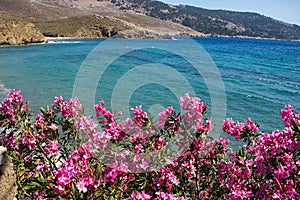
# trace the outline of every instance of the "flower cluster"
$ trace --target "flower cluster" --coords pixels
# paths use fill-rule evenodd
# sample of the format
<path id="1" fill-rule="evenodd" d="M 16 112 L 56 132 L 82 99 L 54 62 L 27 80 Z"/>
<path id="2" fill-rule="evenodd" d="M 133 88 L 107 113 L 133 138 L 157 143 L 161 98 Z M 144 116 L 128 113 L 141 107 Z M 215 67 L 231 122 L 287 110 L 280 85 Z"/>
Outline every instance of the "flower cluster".
<path id="1" fill-rule="evenodd" d="M 16 121 L 16 118 L 17 112 L 24 112 L 27 107 L 22 96 L 21 95 L 20 91 L 12 90 L 11 90 L 8 95 L 8 98 L 4 101 L 0 103 L 0 117 L 1 115 L 0 122 L 0 126 L 7 120 L 12 123 Z"/>
<path id="2" fill-rule="evenodd" d="M 86 145 L 82 145 L 79 149 L 71 153 L 68 159 L 61 165 L 60 169 L 53 172 L 55 176 L 55 181 L 56 185 L 53 191 L 64 196 L 72 192 L 72 183 L 76 183 L 75 184 L 79 192 L 85 193 L 89 190 L 95 189 L 99 185 L 100 181 L 94 179 L 93 175 L 93 171 L 90 165 L 89 160 L 93 154 L 90 149 Z"/>
<path id="3" fill-rule="evenodd" d="M 230 140 L 221 138 L 214 140 L 207 137 L 207 133 L 213 129 L 212 119 L 206 116 L 208 106 L 196 97 L 191 97 L 187 94 L 180 99 L 181 107 L 181 112 L 177 114 L 173 107 L 168 107 L 158 114 L 158 122 L 152 122 L 141 106 L 131 109 L 134 117 L 123 120 L 115 114 L 106 109 L 102 100 L 95 106 L 96 118 L 84 115 L 84 111 L 77 98 L 67 101 L 61 97 L 55 97 L 51 108 L 42 108 L 40 113 L 34 118 L 19 91 L 13 90 L 8 94 L 8 98 L 0 104 L 0 143 L 8 148 L 11 157 L 17 174 L 18 198 L 26 198 L 45 199 L 49 198 L 62 199 L 109 199 L 156 200 L 217 199 L 300 199 L 300 113 L 296 113 L 294 108 L 288 104 L 280 113 L 285 127 L 282 131 L 276 129 L 271 133 L 260 132 L 258 125 L 249 118 L 243 123 L 236 122 L 231 119 L 226 119 L 222 125 L 223 131 L 239 141 L 243 142 L 243 146 L 237 151 L 230 150 Z"/>
<path id="4" fill-rule="evenodd" d="M 137 125 L 141 126 L 145 123 L 145 119 L 149 118 L 147 117 L 147 113 L 146 112 L 142 110 L 142 106 L 139 106 L 134 109 L 132 107 L 131 110 L 134 115 L 134 121 Z"/>

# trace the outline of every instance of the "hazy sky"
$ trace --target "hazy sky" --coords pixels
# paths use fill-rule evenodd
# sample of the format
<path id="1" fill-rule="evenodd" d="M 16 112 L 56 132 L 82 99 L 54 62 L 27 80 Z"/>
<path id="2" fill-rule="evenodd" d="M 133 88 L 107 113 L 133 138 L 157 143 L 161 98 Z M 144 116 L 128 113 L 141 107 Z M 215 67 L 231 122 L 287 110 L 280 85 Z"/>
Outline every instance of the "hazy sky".
<path id="1" fill-rule="evenodd" d="M 211 9 L 223 9 L 237 11 L 247 11 L 256 12 L 276 19 L 287 22 L 295 24 L 300 25 L 300 0 L 159 0 L 166 3 L 177 5 L 180 4 L 191 5 Z"/>

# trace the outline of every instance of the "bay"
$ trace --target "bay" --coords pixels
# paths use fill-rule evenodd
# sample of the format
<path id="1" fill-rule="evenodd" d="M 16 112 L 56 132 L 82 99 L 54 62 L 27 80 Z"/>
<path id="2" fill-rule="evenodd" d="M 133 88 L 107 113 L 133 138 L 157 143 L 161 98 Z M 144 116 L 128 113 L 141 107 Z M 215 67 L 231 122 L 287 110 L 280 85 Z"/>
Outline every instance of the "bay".
<path id="1" fill-rule="evenodd" d="M 211 98 L 208 86 L 201 73 L 197 72 L 190 63 L 181 56 L 175 54 L 176 47 L 182 48 L 189 59 L 197 59 L 198 51 L 205 51 L 208 56 L 208 62 L 213 63 L 220 73 L 224 86 L 224 90 L 226 97 L 226 116 L 242 122 L 248 117 L 259 123 L 261 129 L 269 132 L 274 129 L 283 129 L 279 113 L 285 104 L 292 104 L 298 111 L 300 107 L 300 43 L 292 41 L 260 40 L 248 39 L 218 38 L 193 38 L 194 43 L 199 46 L 191 49 L 185 42 L 185 38 L 177 38 L 173 41 L 163 40 L 129 40 L 130 46 L 139 46 L 141 42 L 148 44 L 142 49 L 129 49 L 126 55 L 121 56 L 107 64 L 108 68 L 103 73 L 97 84 L 97 88 L 95 92 L 95 103 L 102 98 L 106 101 L 108 107 L 112 106 L 111 99 L 115 96 L 114 91 L 124 88 L 122 82 L 129 78 L 132 87 L 136 87 L 135 82 L 139 83 L 148 78 L 152 74 L 150 83 L 130 90 L 127 84 L 128 93 L 124 92 L 128 96 L 119 98 L 129 99 L 129 107 L 141 105 L 147 110 L 153 112 L 167 106 L 173 105 L 178 111 L 179 107 L 177 97 L 173 93 L 175 89 L 182 87 L 182 82 L 178 81 L 162 71 L 157 70 L 161 67 L 167 66 L 172 77 L 173 69 L 186 80 L 194 90 L 195 94 L 210 105 Z M 0 99 L 3 100 L 10 89 L 20 90 L 29 103 L 36 114 L 41 106 L 51 105 L 54 96 L 61 95 L 67 99 L 72 97 L 75 82 L 82 65 L 88 62 L 89 56 L 106 42 L 117 44 L 125 41 L 119 40 L 110 41 L 91 39 L 68 39 L 64 40 L 55 40 L 48 44 L 0 48 Z M 114 58 L 117 54 L 117 46 L 105 49 L 94 61 L 100 63 L 108 58 Z M 135 69 L 146 69 L 145 67 L 154 69 L 148 73 L 143 73 L 134 77 Z M 159 81 L 164 79 L 163 74 L 168 82 L 168 87 Z M 152 48 L 159 45 L 163 48 Z M 87 83 L 86 92 L 90 89 Z M 137 77 L 144 77 L 141 81 Z M 163 49 L 171 49 L 169 52 Z"/>

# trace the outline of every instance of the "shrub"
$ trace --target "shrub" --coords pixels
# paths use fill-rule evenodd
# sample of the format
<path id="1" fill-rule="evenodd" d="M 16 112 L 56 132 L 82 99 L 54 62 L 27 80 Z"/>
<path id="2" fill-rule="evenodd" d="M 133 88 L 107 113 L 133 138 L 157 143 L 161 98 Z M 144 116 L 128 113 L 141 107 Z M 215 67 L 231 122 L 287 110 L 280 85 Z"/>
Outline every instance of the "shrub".
<path id="1" fill-rule="evenodd" d="M 50 198 L 59 199 L 155 199 L 159 200 L 174 199 L 182 200 L 187 199 L 296 199 L 300 198 L 300 152 L 300 113 L 295 113 L 294 108 L 288 104 L 280 113 L 285 126 L 283 131 L 276 130 L 269 134 L 260 132 L 257 124 L 250 119 L 243 123 L 235 122 L 231 119 L 226 119 L 223 124 L 223 131 L 231 135 L 237 140 L 243 141 L 244 146 L 237 152 L 232 151 L 228 146 L 231 141 L 222 138 L 213 140 L 207 137 L 207 133 L 213 129 L 211 119 L 206 116 L 208 106 L 198 98 L 186 95 L 180 99 L 182 112 L 176 113 L 173 107 L 168 107 L 159 114 L 157 122 L 150 119 L 147 113 L 143 111 L 141 106 L 131 109 L 134 117 L 122 120 L 121 113 L 117 114 L 112 113 L 104 107 L 104 100 L 95 105 L 96 117 L 84 116 L 84 110 L 77 99 L 65 100 L 61 97 L 55 97 L 52 107 L 43 108 L 37 116 L 33 117 L 28 105 L 24 100 L 19 91 L 12 90 L 8 95 L 7 99 L 0 104 L 0 125 L 1 129 L 0 142 L 9 149 L 9 154 L 12 159 L 17 177 L 18 192 L 17 197 L 40 199 Z"/>

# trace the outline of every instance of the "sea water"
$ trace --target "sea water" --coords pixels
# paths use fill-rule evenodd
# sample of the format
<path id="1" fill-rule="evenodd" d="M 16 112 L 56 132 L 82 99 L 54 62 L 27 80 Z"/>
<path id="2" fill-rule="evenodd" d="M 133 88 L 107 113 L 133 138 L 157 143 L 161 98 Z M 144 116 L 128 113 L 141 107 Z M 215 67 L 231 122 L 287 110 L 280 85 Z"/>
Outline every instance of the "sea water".
<path id="1" fill-rule="evenodd" d="M 175 71 L 184 78 L 194 91 L 196 95 L 209 104 L 209 109 L 212 101 L 208 85 L 203 75 L 192 66 L 188 59 L 193 59 L 197 59 L 198 51 L 206 51 L 208 61 L 213 63 L 220 75 L 224 89 L 226 104 L 226 116 L 242 122 L 249 117 L 258 122 L 261 129 L 269 132 L 275 129 L 283 129 L 279 113 L 285 104 L 290 104 L 300 111 L 300 43 L 291 41 L 262 40 L 223 38 L 193 38 L 193 42 L 199 46 L 191 49 L 184 38 L 177 38 L 173 41 L 165 40 L 128 40 L 131 48 L 123 56 L 118 55 L 118 45 L 125 41 L 120 39 L 112 40 L 116 47 L 106 45 L 104 50 L 101 44 L 110 40 L 82 39 L 54 40 L 47 44 L 0 48 L 0 99 L 3 100 L 10 89 L 16 89 L 21 91 L 35 113 L 39 112 L 39 107 L 50 105 L 54 97 L 62 95 L 66 100 L 74 95 L 74 85 L 84 63 L 94 69 L 97 75 L 101 75 L 100 79 L 91 78 L 91 82 L 96 82 L 96 90 L 91 93 L 95 96 L 91 98 L 94 103 L 101 99 L 105 100 L 109 109 L 117 89 L 123 90 L 119 99 L 123 99 L 131 107 L 142 105 L 145 110 L 150 111 L 173 105 L 179 111 L 178 98 L 173 92 L 184 84 L 175 78 L 167 87 L 162 80 L 170 81 Z M 81 92 L 92 91 L 88 83 L 90 74 L 86 73 L 86 83 L 81 83 Z M 89 62 L 89 55 L 98 48 L 103 49 L 97 58 Z M 181 56 L 176 54 L 177 47 L 183 49 L 185 55 L 189 55 L 187 60 Z M 135 67 L 140 70 L 146 67 L 152 69 L 135 76 Z M 100 73 L 99 63 L 103 66 L 107 65 L 107 69 Z M 129 86 L 134 88 L 126 87 L 121 83 L 127 80 L 131 82 Z M 146 42 L 145 48 L 132 48 L 141 44 Z M 148 82 L 140 84 L 143 79 L 148 79 L 149 75 L 153 74 Z M 162 72 L 159 67 L 167 66 L 167 71 Z M 110 59 L 114 59 L 109 63 L 103 63 Z M 126 50 L 127 46 L 119 46 Z M 181 89 L 182 95 L 186 92 Z M 156 48 L 159 44 L 162 48 Z M 164 50 L 168 47 L 170 51 Z"/>

